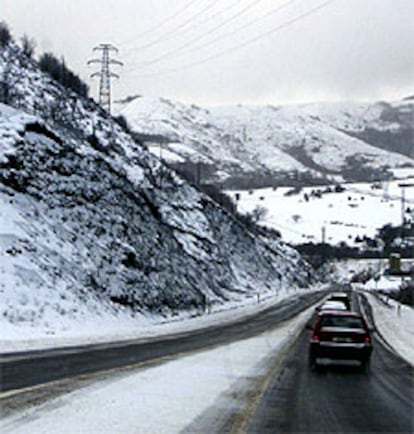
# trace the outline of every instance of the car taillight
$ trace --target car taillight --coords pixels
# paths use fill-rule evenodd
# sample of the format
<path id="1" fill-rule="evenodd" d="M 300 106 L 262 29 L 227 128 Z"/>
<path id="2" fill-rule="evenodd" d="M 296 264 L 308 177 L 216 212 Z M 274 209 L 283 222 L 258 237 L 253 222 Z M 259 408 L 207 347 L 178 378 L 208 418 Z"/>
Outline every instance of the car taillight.
<path id="1" fill-rule="evenodd" d="M 319 335 L 317 333 L 313 333 L 312 338 L 313 341 L 319 341 Z"/>
<path id="2" fill-rule="evenodd" d="M 364 339 L 365 343 L 371 343 L 371 337 L 368 335 L 366 335 Z"/>

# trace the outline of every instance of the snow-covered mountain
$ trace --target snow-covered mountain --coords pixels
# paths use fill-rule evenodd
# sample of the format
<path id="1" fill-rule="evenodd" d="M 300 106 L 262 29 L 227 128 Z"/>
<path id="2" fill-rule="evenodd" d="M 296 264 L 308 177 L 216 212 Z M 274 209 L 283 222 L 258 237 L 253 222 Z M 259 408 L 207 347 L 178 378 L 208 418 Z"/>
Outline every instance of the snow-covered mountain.
<path id="1" fill-rule="evenodd" d="M 287 180 L 305 184 L 316 180 L 359 180 L 370 181 L 384 176 L 386 169 L 414 165 L 414 100 L 408 99 L 393 103 L 340 103 L 253 107 L 247 106 L 204 108 L 166 100 L 135 96 L 117 103 L 117 112 L 125 117 L 133 131 L 157 154 L 161 156 L 173 166 L 201 178 L 201 182 L 212 182 L 230 188 L 245 188 L 285 184 Z"/>
<path id="2" fill-rule="evenodd" d="M 242 300 L 262 292 L 274 292 L 284 287 L 309 284 L 311 272 L 309 266 L 303 262 L 297 252 L 281 242 L 260 240 L 231 215 L 172 171 L 129 134 L 91 100 L 80 97 L 64 88 L 39 70 L 36 63 L 23 56 L 17 46 L 12 44 L 0 49 L 0 76 L 8 90 L 8 105 L 0 104 L 0 269 L 2 277 L 0 284 L 2 330 L 18 326 L 56 332 L 63 317 L 87 325 L 92 316 L 106 322 L 120 315 L 158 314 L 167 315 L 193 314 L 202 311 L 211 304 Z"/>

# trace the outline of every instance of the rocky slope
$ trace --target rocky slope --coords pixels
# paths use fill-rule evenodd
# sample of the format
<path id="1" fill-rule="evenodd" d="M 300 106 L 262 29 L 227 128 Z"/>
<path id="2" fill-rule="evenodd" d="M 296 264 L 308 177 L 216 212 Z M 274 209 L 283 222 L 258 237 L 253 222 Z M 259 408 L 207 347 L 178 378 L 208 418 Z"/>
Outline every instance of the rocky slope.
<path id="1" fill-rule="evenodd" d="M 309 266 L 301 260 L 297 252 L 280 242 L 269 243 L 256 237 L 231 215 L 172 171 L 90 100 L 80 98 L 41 73 L 34 62 L 24 57 L 16 46 L 12 44 L 0 50 L 0 75 L 9 88 L 8 105 L 0 104 L 0 223 L 1 316 L 3 325 L 39 327 L 55 330 L 62 315 L 77 321 L 106 313 L 116 314 L 126 310 L 132 313 L 171 315 L 202 313 L 208 305 L 255 296 L 259 292 L 274 291 L 287 286 L 306 286 L 311 280 Z"/>

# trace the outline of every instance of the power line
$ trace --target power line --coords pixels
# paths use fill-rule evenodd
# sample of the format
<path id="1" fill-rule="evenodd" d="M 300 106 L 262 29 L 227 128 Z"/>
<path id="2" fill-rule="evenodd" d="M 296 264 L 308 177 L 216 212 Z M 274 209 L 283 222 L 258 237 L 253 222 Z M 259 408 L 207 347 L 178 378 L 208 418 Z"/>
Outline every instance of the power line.
<path id="1" fill-rule="evenodd" d="M 204 17 L 202 22 L 204 26 L 205 23 L 210 21 L 226 12 L 231 9 L 240 4 L 240 0 L 236 0 L 236 1 L 228 5 L 224 8 L 217 11 L 213 14 L 210 16 L 206 18 Z"/>
<path id="2" fill-rule="evenodd" d="M 278 32 L 315 13 L 325 8 L 336 0 L 328 0 L 283 23 L 244 42 L 207 57 L 198 61 L 187 64 L 180 67 L 168 69 L 151 73 L 147 73 L 134 75 L 134 77 L 154 77 L 179 72 L 186 69 L 190 69 L 221 57 L 231 52 L 233 52 L 253 44 L 259 40 Z M 126 72 L 132 72 L 138 68 L 134 68 Z"/>
<path id="3" fill-rule="evenodd" d="M 196 46 L 184 51 L 182 49 L 192 45 L 199 40 L 211 35 L 215 31 L 225 26 L 235 18 L 237 18 L 240 14 L 240 13 L 218 24 L 204 33 L 180 46 L 175 48 L 148 62 L 142 62 L 136 66 L 143 67 L 148 66 L 162 61 L 168 58 L 173 54 L 180 52 L 176 57 L 181 57 L 187 55 L 187 54 L 210 46 L 219 41 L 221 42 L 225 37 L 232 36 L 237 33 L 275 14 L 285 8 L 298 1 L 299 0 L 289 0 L 274 9 L 273 9 L 265 14 L 223 34 L 217 36 L 211 40 L 201 44 L 196 45 Z M 246 8 L 243 12 L 247 10 Z"/>
<path id="4" fill-rule="evenodd" d="M 111 89 L 110 82 L 111 78 L 119 78 L 119 75 L 114 73 L 110 71 L 110 65 L 118 65 L 122 66 L 124 64 L 117 60 L 110 58 L 109 54 L 111 51 L 118 52 L 118 49 L 111 44 L 101 44 L 93 48 L 93 51 L 102 51 L 102 59 L 91 59 L 86 63 L 89 65 L 95 63 L 101 64 L 101 70 L 92 74 L 91 73 L 91 77 L 99 77 L 99 104 L 110 113 L 111 105 Z"/>
<path id="5" fill-rule="evenodd" d="M 127 52 L 126 57 L 132 52 L 145 49 L 154 46 L 162 41 L 166 38 L 170 38 L 179 31 L 201 15 L 221 0 L 212 0 L 202 9 L 194 14 L 189 16 L 186 20 L 169 30 L 160 35 L 159 37 L 150 42 L 132 48 Z M 260 1 L 262 0 L 255 0 Z"/>
<path id="6" fill-rule="evenodd" d="M 174 13 L 171 15 L 166 17 L 153 26 L 129 39 L 120 43 L 119 45 L 126 45 L 131 42 L 148 34 L 151 33 L 167 23 L 174 20 L 175 18 L 184 12 L 196 3 L 198 2 L 194 0 L 190 0 L 189 2 L 185 4 L 179 9 Z"/>

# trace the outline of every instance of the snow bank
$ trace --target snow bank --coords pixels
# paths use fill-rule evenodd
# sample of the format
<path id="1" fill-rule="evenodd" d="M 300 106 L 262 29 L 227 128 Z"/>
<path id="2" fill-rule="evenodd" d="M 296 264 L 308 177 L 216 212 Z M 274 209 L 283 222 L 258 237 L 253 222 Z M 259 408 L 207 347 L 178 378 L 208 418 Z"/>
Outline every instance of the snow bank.
<path id="1" fill-rule="evenodd" d="M 128 311 L 115 313 L 104 312 L 99 315 L 91 315 L 75 321 L 64 316 L 56 319 L 55 329 L 60 330 L 55 333 L 49 333 L 45 335 L 35 327 L 25 328 L 23 334 L 21 327 L 6 323 L 2 324 L 2 335 L 0 339 L 0 348 L 2 353 L 30 350 L 80 345 L 136 339 L 145 339 L 204 328 L 210 326 L 219 325 L 236 321 L 275 305 L 285 298 L 291 297 L 295 298 L 298 294 L 307 292 L 311 289 L 286 288 L 272 294 L 262 295 L 259 302 L 257 295 L 239 302 L 228 302 L 222 305 L 212 305 L 204 315 L 190 318 L 184 315 L 178 315 L 174 318 L 163 319 L 158 316 L 132 317 Z M 325 285 L 315 285 L 311 290 L 322 290 Z"/>
<path id="2" fill-rule="evenodd" d="M 394 300 L 384 298 L 385 303 L 378 300 L 377 296 L 367 293 L 369 302 L 372 307 L 377 328 L 380 333 L 394 350 L 408 362 L 414 366 L 414 310 L 412 307 L 399 303 Z"/>

